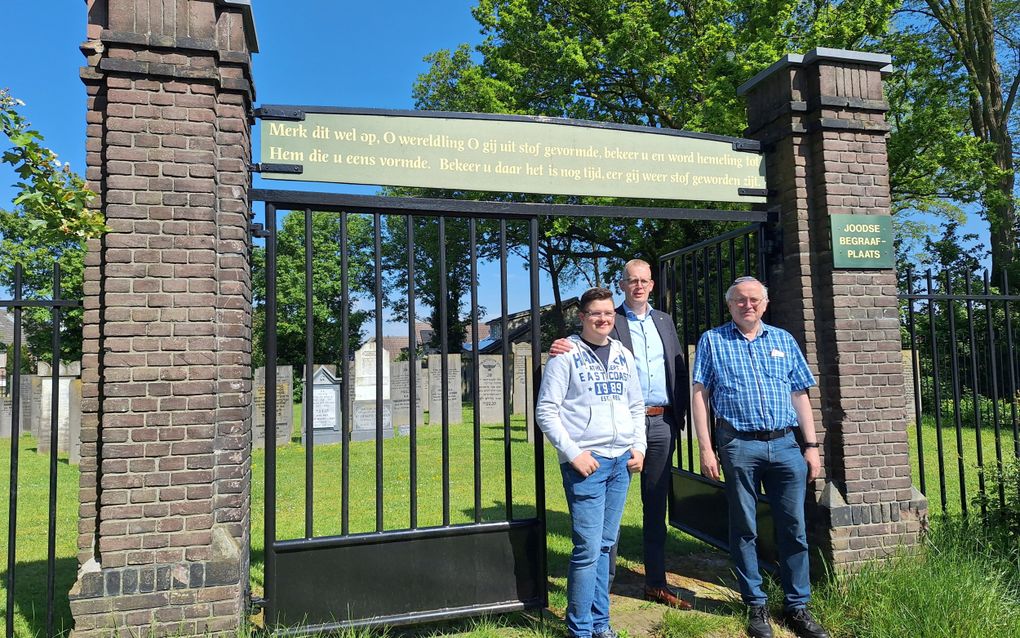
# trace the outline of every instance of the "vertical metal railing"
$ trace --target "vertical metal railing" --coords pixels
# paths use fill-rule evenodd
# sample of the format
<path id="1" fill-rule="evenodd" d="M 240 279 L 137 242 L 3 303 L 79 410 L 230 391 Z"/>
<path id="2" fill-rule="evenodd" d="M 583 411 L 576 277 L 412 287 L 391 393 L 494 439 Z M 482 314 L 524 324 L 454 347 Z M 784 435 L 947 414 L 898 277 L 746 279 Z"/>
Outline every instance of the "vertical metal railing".
<path id="1" fill-rule="evenodd" d="M 57 513 L 58 499 L 60 406 L 60 374 L 63 310 L 81 307 L 80 300 L 65 299 L 62 295 L 62 274 L 59 264 L 54 263 L 52 275 L 52 296 L 49 300 L 26 297 L 23 266 L 17 263 L 13 270 L 13 299 L 0 301 L 0 307 L 11 309 L 13 317 L 13 340 L 11 368 L 12 372 L 7 378 L 11 401 L 10 463 L 9 467 L 6 569 L 5 636 L 12 638 L 15 634 L 15 612 L 18 605 L 18 530 L 19 486 L 22 479 L 21 472 L 20 446 L 22 434 L 21 388 L 23 362 L 24 308 L 42 308 L 50 310 L 50 405 L 47 464 L 45 603 L 45 616 L 42 627 L 35 630 L 47 637 L 59 636 L 65 631 L 57 626 L 57 578 L 58 522 Z M 20 607 L 28 613 L 33 613 L 38 607 L 36 601 L 22 601 Z M 29 624 L 34 627 L 36 621 L 34 617 L 29 619 Z"/>
<path id="2" fill-rule="evenodd" d="M 266 341 L 265 346 L 266 370 L 265 428 L 264 511 L 264 588 L 267 603 L 266 618 L 275 618 L 273 603 L 276 599 L 276 562 L 275 545 L 276 539 L 277 483 L 276 479 L 277 459 L 276 441 L 277 423 L 277 297 L 277 237 L 276 206 L 269 202 L 265 204 L 265 227 L 267 232 L 265 266 L 266 291 L 265 304 Z"/>
<path id="3" fill-rule="evenodd" d="M 982 520 L 988 515 L 988 506 L 996 502 L 1001 507 L 1006 505 L 1005 485 L 1000 479 L 991 493 L 988 478 L 1011 462 L 1020 462 L 1020 443 L 1018 433 L 1016 337 L 1014 333 L 1013 305 L 1020 297 L 1011 293 L 1008 278 L 1003 277 L 999 290 L 993 288 L 987 271 L 980 278 L 980 284 L 975 286 L 975 273 L 934 273 L 928 269 L 920 281 L 912 271 L 905 274 L 905 289 L 900 294 L 904 333 L 904 347 L 909 350 L 910 363 L 904 363 L 904 372 L 914 377 L 909 381 L 914 391 L 912 436 L 914 479 L 921 492 L 928 497 L 933 511 L 943 514 L 968 516 L 975 505 Z M 946 446 L 945 428 L 952 427 L 956 446 Z M 1012 460 L 1006 457 L 1012 448 Z"/>
<path id="4" fill-rule="evenodd" d="M 660 272 L 664 278 L 660 286 L 661 302 L 664 308 L 673 308 L 684 359 L 704 331 L 728 321 L 729 317 L 724 295 L 731 282 L 739 276 L 750 275 L 764 278 L 763 232 L 761 223 L 756 223 L 720 235 L 711 239 L 665 255 L 660 258 Z M 675 467 L 685 471 L 698 472 L 694 456 L 697 443 L 694 438 L 691 415 L 689 411 L 686 417 L 686 435 L 678 436 Z"/>

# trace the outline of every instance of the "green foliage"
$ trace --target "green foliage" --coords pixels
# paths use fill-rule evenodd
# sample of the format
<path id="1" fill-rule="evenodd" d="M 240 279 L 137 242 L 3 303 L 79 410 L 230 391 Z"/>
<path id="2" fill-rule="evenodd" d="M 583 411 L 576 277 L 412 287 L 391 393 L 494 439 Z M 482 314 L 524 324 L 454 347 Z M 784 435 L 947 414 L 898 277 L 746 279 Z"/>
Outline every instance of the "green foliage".
<path id="1" fill-rule="evenodd" d="M 789 51 L 802 51 L 815 46 L 854 47 L 883 34 L 896 0 L 846 0 L 839 2 L 720 0 L 690 3 L 644 0 L 622 3 L 605 0 L 481 0 L 473 11 L 485 37 L 473 56 L 467 46 L 437 52 L 426 58 L 432 67 L 418 79 L 413 93 L 418 109 L 541 115 L 740 135 L 746 125 L 744 99 L 736 94 L 739 85 Z M 554 280 L 554 297 L 561 302 L 558 286 L 585 279 L 588 284 L 611 282 L 624 261 L 636 256 L 655 263 L 658 256 L 731 228 L 726 224 L 668 220 L 559 218 L 543 224 L 540 265 Z M 521 197 L 502 194 L 496 198 L 553 203 L 671 206 L 671 202 L 594 198 Z M 684 205 L 708 206 L 698 201 Z"/>
<path id="2" fill-rule="evenodd" d="M 59 263 L 62 273 L 61 297 L 81 299 L 86 240 L 101 235 L 106 229 L 102 213 L 87 206 L 94 194 L 86 188 L 84 180 L 72 171 L 68 164 L 61 163 L 53 152 L 42 145 L 43 138 L 17 110 L 23 103 L 11 97 L 6 90 L 0 90 L 0 129 L 11 145 L 0 159 L 13 167 L 18 177 L 13 210 L 0 210 L 0 285 L 14 289 L 14 266 L 20 264 L 24 272 L 22 295 L 29 299 L 49 299 L 54 295 L 52 274 L 53 264 Z M 51 312 L 40 308 L 30 308 L 23 311 L 25 336 L 28 348 L 26 360 L 51 360 Z M 61 359 L 78 360 L 81 356 L 81 311 L 70 311 L 62 317 Z"/>
<path id="3" fill-rule="evenodd" d="M 372 312 L 363 308 L 360 302 L 367 299 L 372 290 L 372 219 L 359 215 L 347 215 L 347 244 L 341 242 L 341 217 L 338 213 L 313 212 L 311 241 L 312 251 L 312 301 L 313 355 L 315 364 L 339 364 L 345 352 L 351 353 L 361 345 L 364 323 L 371 318 Z M 279 365 L 296 365 L 298 371 L 303 370 L 308 323 L 306 315 L 305 256 L 305 215 L 303 211 L 295 211 L 284 216 L 277 237 L 277 348 Z M 266 265 L 265 247 L 256 247 L 252 257 L 254 310 L 253 327 L 253 365 L 264 366 Z M 344 307 L 342 268 L 342 250 L 348 253 L 348 310 L 349 334 L 347 344 L 343 343 L 342 323 Z"/>
<path id="4" fill-rule="evenodd" d="M 1016 559 L 1020 562 L 1020 459 L 1015 458 L 1006 462 L 1001 466 L 988 466 L 983 471 L 988 485 L 986 492 L 978 494 L 974 500 L 975 506 L 987 512 L 989 525 L 997 543 L 1003 547 L 1012 548 L 1016 555 Z M 1020 585 L 1020 571 L 1017 575 L 1017 584 Z"/>
<path id="5" fill-rule="evenodd" d="M 815 588 L 813 607 L 834 638 L 865 636 L 872 638 L 930 638 L 951 636 L 955 638 L 1020 637 L 1020 592 L 1017 588 L 1016 557 L 989 545 L 983 531 L 948 518 L 936 526 L 915 552 L 902 551 L 891 559 L 864 564 L 858 573 L 830 577 L 822 587 Z"/>

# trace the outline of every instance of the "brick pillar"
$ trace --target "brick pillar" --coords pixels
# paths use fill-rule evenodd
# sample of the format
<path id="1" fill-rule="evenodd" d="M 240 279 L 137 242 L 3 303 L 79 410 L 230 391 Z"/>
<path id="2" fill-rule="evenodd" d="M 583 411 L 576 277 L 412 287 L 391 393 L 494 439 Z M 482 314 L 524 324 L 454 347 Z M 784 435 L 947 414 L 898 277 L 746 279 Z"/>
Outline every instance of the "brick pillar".
<path id="1" fill-rule="evenodd" d="M 843 568 L 891 552 L 897 545 L 914 545 L 926 515 L 927 503 L 912 487 L 906 428 L 906 409 L 895 272 L 891 270 L 834 270 L 829 215 L 834 214 L 891 215 L 886 142 L 888 132 L 882 78 L 890 63 L 890 56 L 831 49 L 816 49 L 804 55 L 788 55 L 740 87 L 748 102 L 749 137 L 760 140 L 765 148 L 770 204 L 780 208 L 781 255 L 772 260 L 769 273 L 771 321 L 791 332 L 803 346 L 820 385 L 812 397 L 823 459 L 823 477 L 817 481 L 808 509 L 813 542 L 833 564 Z"/>
<path id="2" fill-rule="evenodd" d="M 88 61 L 81 74 L 88 93 L 87 176 L 111 232 L 90 243 L 85 273 L 82 437 L 79 536 L 79 577 L 70 594 L 76 636 L 214 634 L 236 630 L 245 615 L 248 574 L 251 307 L 247 194 L 250 178 L 251 53 L 258 49 L 248 0 L 89 0 L 87 40 L 81 47 Z"/>

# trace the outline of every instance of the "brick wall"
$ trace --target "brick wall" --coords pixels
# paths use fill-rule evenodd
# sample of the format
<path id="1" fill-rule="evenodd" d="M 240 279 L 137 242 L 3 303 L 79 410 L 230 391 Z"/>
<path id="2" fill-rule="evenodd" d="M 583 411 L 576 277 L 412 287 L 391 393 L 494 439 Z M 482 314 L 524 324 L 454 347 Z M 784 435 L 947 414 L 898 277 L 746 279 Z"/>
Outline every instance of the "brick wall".
<path id="1" fill-rule="evenodd" d="M 88 61 L 81 74 L 88 93 L 87 176 L 111 232 L 90 243 L 86 265 L 79 545 L 80 576 L 70 595 L 78 636 L 139 632 L 188 635 L 234 630 L 243 618 L 248 572 L 248 506 L 250 475 L 250 287 L 247 192 L 250 176 L 250 53 L 256 50 L 248 3 L 210 0 L 91 0 L 87 40 L 81 47 Z"/>
<path id="2" fill-rule="evenodd" d="M 926 502 L 912 489 L 906 430 L 906 402 L 894 270 L 834 270 L 828 217 L 832 214 L 891 215 L 886 140 L 888 129 L 881 77 L 890 60 L 885 56 L 819 48 L 803 56 L 789 55 L 742 87 L 748 98 L 749 136 L 764 142 L 771 203 L 781 209 L 782 257 L 770 268 L 771 310 L 774 323 L 788 329 L 802 344 L 820 385 L 812 397 L 823 458 L 823 476 L 817 481 L 810 506 L 813 540 L 836 565 L 849 566 L 891 552 L 896 546 L 914 544 L 926 514 Z"/>

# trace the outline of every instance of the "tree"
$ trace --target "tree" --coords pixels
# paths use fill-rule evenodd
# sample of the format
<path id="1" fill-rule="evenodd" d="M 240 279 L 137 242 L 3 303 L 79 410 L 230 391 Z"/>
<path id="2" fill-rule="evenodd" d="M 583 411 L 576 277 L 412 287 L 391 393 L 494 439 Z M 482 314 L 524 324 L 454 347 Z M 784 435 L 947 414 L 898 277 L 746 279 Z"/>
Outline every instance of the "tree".
<path id="1" fill-rule="evenodd" d="M 63 274 L 61 296 L 71 299 L 81 299 L 85 243 L 87 239 L 100 236 L 106 229 L 102 213 L 87 206 L 94 194 L 85 187 L 85 181 L 42 144 L 43 138 L 17 110 L 25 104 L 14 98 L 5 90 L 0 90 L 0 129 L 11 145 L 0 159 L 13 167 L 18 177 L 12 210 L 0 210 L 0 284 L 13 290 L 15 263 L 23 267 L 23 296 L 28 299 L 47 299 L 53 296 L 52 270 L 54 263 L 59 263 Z M 50 311 L 42 308 L 28 308 L 23 311 L 24 331 L 30 361 L 52 359 Z M 81 360 L 81 311 L 64 312 L 62 321 L 61 358 L 71 361 Z"/>
<path id="2" fill-rule="evenodd" d="M 312 212 L 312 252 L 313 286 L 312 292 L 313 364 L 337 364 L 362 344 L 364 323 L 372 318 L 372 311 L 361 307 L 360 302 L 368 297 L 372 290 L 372 227 L 370 218 L 360 215 L 347 215 L 347 244 L 341 242 L 341 217 L 338 213 Z M 302 365 L 305 361 L 305 345 L 307 332 L 305 270 L 305 212 L 293 211 L 284 216 L 277 237 L 277 352 L 280 365 Z M 256 247 L 253 252 L 254 345 L 253 364 L 257 366 L 265 365 L 265 327 L 266 253 L 264 247 Z M 347 344 L 343 342 L 342 252 L 346 248 L 348 255 L 348 272 L 349 332 Z"/>
<path id="3" fill-rule="evenodd" d="M 1014 148 L 1013 137 L 1019 123 L 1015 110 L 1017 93 L 1020 88 L 1020 7 L 1016 0 L 907 0 L 904 11 L 908 18 L 903 30 L 927 41 L 933 55 L 952 62 L 950 73 L 959 77 L 958 97 L 967 108 L 960 115 L 959 130 L 979 141 L 987 155 L 978 176 L 982 182 L 979 189 L 983 215 L 990 226 L 992 275 L 997 282 L 1005 269 L 1015 277 L 1020 275 L 1020 221 L 1018 214 L 1016 190 L 1017 153 Z"/>
<path id="4" fill-rule="evenodd" d="M 418 78 L 413 93 L 418 109 L 545 115 L 738 135 L 746 124 L 743 99 L 736 94 L 738 85 L 785 53 L 820 46 L 851 47 L 883 33 L 897 0 L 845 0 L 841 2 L 710 0 L 703 2 L 644 0 L 623 3 L 607 0 L 481 0 L 473 12 L 485 37 L 477 49 L 477 63 L 467 45 L 429 55 L 430 70 Z M 721 224 L 650 220 L 560 219 L 547 224 L 543 267 L 555 274 L 565 271 L 558 258 L 572 263 L 575 270 L 583 267 L 573 252 L 580 244 L 591 248 L 582 259 L 643 257 L 654 264 L 658 255 L 720 232 Z M 582 198 L 546 198 L 542 201 L 663 206 L 673 203 Z"/>
<path id="5" fill-rule="evenodd" d="M 442 302 L 439 219 L 432 217 L 414 217 L 413 229 L 414 281 L 408 281 L 408 243 L 407 218 L 403 216 L 385 216 L 386 236 L 384 252 L 386 303 L 400 319 L 410 320 L 407 299 L 408 286 L 413 283 L 415 294 L 415 321 L 426 315 L 433 329 L 431 341 L 427 344 L 417 344 L 436 350 L 440 349 L 442 334 L 442 318 L 440 311 Z M 471 285 L 469 221 L 457 218 L 444 220 L 445 277 L 446 335 L 449 353 L 458 353 L 466 341 L 467 327 L 473 319 L 467 308 Z M 498 227 L 494 223 L 478 220 L 476 224 L 477 259 L 481 261 L 498 256 Z M 422 192 L 413 189 L 391 189 L 390 193 L 408 196 Z M 478 308 L 479 320 L 484 312 L 484 308 Z M 426 193 L 435 196 L 435 190 Z"/>

